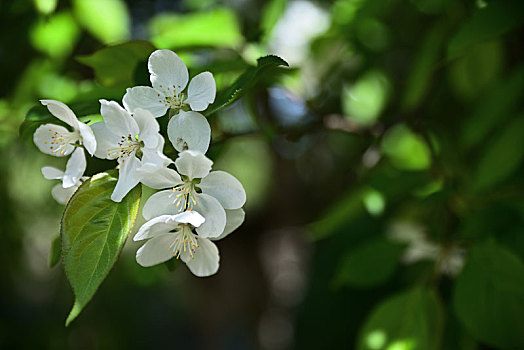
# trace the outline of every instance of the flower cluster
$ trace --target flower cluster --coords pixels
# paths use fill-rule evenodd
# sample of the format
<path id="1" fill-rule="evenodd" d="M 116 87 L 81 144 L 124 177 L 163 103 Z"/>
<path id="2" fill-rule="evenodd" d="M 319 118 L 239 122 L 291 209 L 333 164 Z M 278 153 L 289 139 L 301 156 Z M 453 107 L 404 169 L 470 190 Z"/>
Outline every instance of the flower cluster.
<path id="1" fill-rule="evenodd" d="M 119 203 L 133 187 L 140 183 L 160 191 L 150 197 L 145 204 L 142 214 L 147 221 L 134 237 L 134 241 L 145 241 L 135 256 L 141 266 L 152 266 L 166 261 L 174 257 L 181 259 L 196 276 L 208 276 L 217 272 L 219 264 L 219 252 L 213 241 L 223 238 L 240 226 L 244 220 L 243 206 L 246 200 L 246 195 L 242 184 L 233 176 L 223 171 L 211 171 L 213 163 L 205 154 L 210 145 L 211 129 L 206 118 L 198 112 L 205 110 L 215 99 L 216 89 L 214 78 L 210 72 L 203 72 L 192 79 L 185 93 L 189 75 L 185 64 L 174 52 L 167 50 L 157 50 L 149 56 L 148 66 L 152 87 L 139 86 L 128 89 L 123 98 L 123 108 L 118 102 L 100 100 L 103 121 L 88 125 L 80 122 L 70 108 L 58 101 L 48 100 L 41 101 L 53 115 L 71 127 L 73 132 L 60 125 L 48 124 L 40 126 L 34 134 L 34 143 L 42 152 L 59 157 L 70 156 L 65 171 L 50 167 L 41 168 L 46 179 L 59 179 L 63 181 L 52 189 L 52 195 L 59 203 L 66 203 L 85 179 L 86 160 L 84 149 L 92 156 L 103 159 L 117 160 L 119 177 L 110 199 Z M 179 153 L 175 161 L 164 155 L 163 150 L 165 141 L 156 118 L 163 117 L 168 112 L 169 121 L 167 131 L 168 139 Z"/>

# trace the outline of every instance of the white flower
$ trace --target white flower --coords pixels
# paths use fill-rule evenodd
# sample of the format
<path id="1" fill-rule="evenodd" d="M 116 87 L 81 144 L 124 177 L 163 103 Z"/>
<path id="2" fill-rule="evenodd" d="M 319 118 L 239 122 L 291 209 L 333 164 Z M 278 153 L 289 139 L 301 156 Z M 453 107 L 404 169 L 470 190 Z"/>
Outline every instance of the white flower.
<path id="1" fill-rule="evenodd" d="M 126 93 L 123 98 L 123 103 L 126 109 L 132 113 L 137 108 L 142 108 L 150 111 L 154 117 L 160 117 L 164 115 L 168 109 L 172 109 L 176 114 L 188 105 L 194 111 L 204 111 L 210 103 L 214 102 L 216 91 L 216 87 L 213 75 L 209 72 L 203 72 L 194 77 L 189 84 L 188 88 L 187 95 L 183 92 L 188 82 L 188 72 L 187 68 L 181 59 L 173 52 L 169 50 L 156 50 L 150 56 L 148 62 L 148 69 L 150 73 L 150 79 L 153 87 L 139 86 L 127 89 Z"/>
<path id="2" fill-rule="evenodd" d="M 163 166 L 173 162 L 162 153 L 164 139 L 159 133 L 159 126 L 155 119 L 148 111 L 141 109 L 136 109 L 133 116 L 114 101 L 100 100 L 101 106 L 101 111 L 104 121 L 93 124 L 92 128 L 96 137 L 97 145 L 95 156 L 104 159 L 117 159 L 119 166 L 119 178 L 111 197 L 112 201 L 120 202 L 129 191 L 140 182 L 135 176 L 135 172 L 142 164 L 149 163 Z"/>
<path id="3" fill-rule="evenodd" d="M 65 172 L 53 167 L 47 166 L 41 169 L 43 176 L 47 179 L 58 179 L 62 180 L 62 184 L 58 184 L 54 186 L 51 192 L 52 196 L 58 203 L 62 204 L 66 204 L 78 188 L 88 177 L 82 176 L 85 170 L 85 161 L 84 166 L 79 168 L 83 171 L 74 174 L 68 173 L 68 167 Z M 71 160 L 75 156 L 76 150 L 72 155 Z M 83 157 L 84 161 L 86 159 Z"/>
<path id="4" fill-rule="evenodd" d="M 62 126 L 51 124 L 45 124 L 39 127 L 35 132 L 33 138 L 35 145 L 43 152 L 47 154 L 59 157 L 66 156 L 72 153 L 76 148 L 75 144 L 83 145 L 92 156 L 96 148 L 96 141 L 92 131 L 88 125 L 79 121 L 72 110 L 66 105 L 61 102 L 53 100 L 41 100 L 40 102 L 49 109 L 52 115 L 53 115 L 73 128 L 72 132 Z"/>
<path id="5" fill-rule="evenodd" d="M 206 118 L 199 113 L 192 111 L 185 112 L 181 111 L 180 113 L 172 117 L 169 121 L 167 129 L 167 132 L 169 139 L 174 147 L 178 152 L 182 152 L 186 150 L 193 150 L 201 152 L 205 154 L 208 149 L 211 137 L 211 128 Z"/>
<path id="6" fill-rule="evenodd" d="M 175 171 L 166 167 L 162 167 L 152 164 L 145 164 L 136 174 L 145 185 L 156 189 L 171 188 L 171 189 L 157 192 L 148 199 L 144 206 L 143 215 L 147 220 L 160 215 L 172 215 L 193 209 L 203 215 L 206 221 L 196 229 L 199 235 L 208 236 L 214 234 L 223 238 L 238 227 L 244 221 L 244 212 L 241 208 L 246 200 L 245 190 L 240 182 L 233 176 L 223 171 L 211 171 L 213 162 L 200 152 L 196 151 L 183 151 L 174 163 L 182 177 Z"/>
<path id="7" fill-rule="evenodd" d="M 149 239 L 137 252 L 136 259 L 139 264 L 145 267 L 152 266 L 166 261 L 170 259 L 174 256 L 181 259 L 188 267 L 193 274 L 200 277 L 204 277 L 212 275 L 217 272 L 219 265 L 219 256 L 218 249 L 214 243 L 206 236 L 193 234 L 193 229 L 201 226 L 205 221 L 204 217 L 195 211 L 186 211 L 175 215 L 163 215 L 155 218 L 145 223 L 134 237 L 134 241 Z"/>
<path id="8" fill-rule="evenodd" d="M 74 186 L 85 171 L 86 163 L 84 149 L 78 146 L 83 145 L 92 156 L 96 148 L 96 140 L 92 130 L 88 125 L 79 121 L 72 110 L 66 105 L 61 102 L 53 100 L 41 100 L 40 102 L 56 117 L 73 128 L 72 132 L 62 126 L 51 124 L 46 124 L 39 127 L 34 133 L 33 138 L 35 145 L 44 153 L 59 157 L 63 157 L 72 154 L 67 163 L 66 170 L 62 177 L 60 177 L 63 181 L 63 188 L 69 188 Z"/>
<path id="9" fill-rule="evenodd" d="M 456 276 L 461 271 L 464 264 L 465 256 L 465 250 L 455 243 L 447 244 L 440 244 L 429 239 L 427 236 L 423 227 L 415 223 L 409 222 L 395 222 L 390 228 L 387 235 L 391 240 L 401 243 L 408 244 L 401 260 L 407 264 L 411 264 L 423 260 L 435 261 L 436 265 L 436 269 L 438 272 L 452 276 Z"/>

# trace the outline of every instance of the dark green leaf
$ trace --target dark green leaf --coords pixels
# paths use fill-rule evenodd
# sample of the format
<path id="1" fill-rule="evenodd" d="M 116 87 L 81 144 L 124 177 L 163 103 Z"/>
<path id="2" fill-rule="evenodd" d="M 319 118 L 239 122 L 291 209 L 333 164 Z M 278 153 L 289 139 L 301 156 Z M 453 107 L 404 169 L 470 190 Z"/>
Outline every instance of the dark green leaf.
<path id="1" fill-rule="evenodd" d="M 53 239 L 51 246 L 49 257 L 49 267 L 51 268 L 55 266 L 59 261 L 61 257 L 61 239 L 60 234 Z"/>
<path id="2" fill-rule="evenodd" d="M 379 305 L 375 309 L 367 319 L 363 328 L 360 332 L 357 349 L 362 350 L 389 349 L 430 350 L 439 349 L 443 323 L 441 304 L 433 291 L 418 287 L 389 298 Z"/>
<path id="3" fill-rule="evenodd" d="M 522 99 L 522 92 L 524 89 L 524 67 L 514 70 L 497 85 L 493 88 L 487 96 L 478 103 L 472 115 L 464 123 L 461 140 L 460 140 L 464 147 L 470 149 L 480 144 L 490 132 L 503 122 L 511 117 L 515 109 L 520 103 Z"/>
<path id="4" fill-rule="evenodd" d="M 379 237 L 363 244 L 350 251 L 344 258 L 337 272 L 335 283 L 339 285 L 342 284 L 347 284 L 358 287 L 372 287 L 384 282 L 392 276 L 396 268 L 403 250 L 402 246 L 394 243 L 384 237 Z"/>
<path id="5" fill-rule="evenodd" d="M 462 272 L 458 277 L 456 282 L 453 300 L 454 309 L 459 319 L 470 333 L 479 340 L 497 347 L 512 349 L 523 348 L 524 344 L 524 265 L 515 254 L 493 242 L 488 242 L 475 247 L 471 250 L 466 264 Z"/>
<path id="6" fill-rule="evenodd" d="M 478 165 L 474 182 L 474 188 L 479 191 L 487 189 L 501 182 L 513 174 L 521 164 L 524 157 L 524 116 L 510 122 L 506 127 L 493 141 L 487 148 Z"/>
<path id="7" fill-rule="evenodd" d="M 66 207 L 62 220 L 61 230 L 62 244 L 62 254 L 66 273 L 75 295 L 74 305 L 66 321 L 66 325 L 75 319 L 92 297 L 116 261 L 135 221 L 141 196 L 141 186 L 135 186 L 120 203 L 113 202 L 110 197 L 117 182 L 116 171 L 112 171 L 95 175 L 91 179 L 83 183 L 73 196 Z"/>
<path id="8" fill-rule="evenodd" d="M 524 2 L 520 0 L 501 0 L 499 1 L 489 1 L 487 6 L 483 8 L 477 8 L 471 17 L 462 26 L 450 42 L 448 46 L 448 58 L 452 59 L 468 52 L 469 48 L 473 45 L 495 38 L 521 25 L 524 20 Z"/>
<path id="9" fill-rule="evenodd" d="M 210 115 L 218 111 L 232 103 L 238 99 L 246 93 L 247 89 L 254 85 L 259 78 L 263 75 L 265 75 L 273 69 L 280 66 L 289 67 L 288 63 L 279 57 L 272 55 L 257 58 L 257 66 L 248 68 L 230 87 L 218 95 L 214 103 L 209 107 L 205 113 L 206 116 Z"/>
<path id="10" fill-rule="evenodd" d="M 134 76 L 135 68 L 139 62 L 145 61 L 155 49 L 149 42 L 143 41 L 132 41 L 124 43 L 105 47 L 90 55 L 86 56 L 80 56 L 75 58 L 80 62 L 94 68 L 96 79 L 103 85 L 109 87 L 130 87 L 134 85 Z"/>

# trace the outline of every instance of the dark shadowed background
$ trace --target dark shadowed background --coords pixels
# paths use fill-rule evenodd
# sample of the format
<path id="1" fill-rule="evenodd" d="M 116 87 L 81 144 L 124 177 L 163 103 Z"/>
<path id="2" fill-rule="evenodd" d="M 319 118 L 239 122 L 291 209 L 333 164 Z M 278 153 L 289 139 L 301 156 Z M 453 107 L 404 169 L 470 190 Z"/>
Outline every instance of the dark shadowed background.
<path id="1" fill-rule="evenodd" d="M 0 194 L 1 241 L 0 246 L 0 348 L 5 349 L 134 349 L 160 347 L 178 349 L 365 349 L 369 350 L 524 349 L 524 2 L 517 0 L 335 0 L 331 1 L 241 0 L 129 0 L 24 0 L 0 2 Z M 247 193 L 246 220 L 240 229 L 218 243 L 221 258 L 219 274 L 208 278 L 195 278 L 182 263 L 172 272 L 164 265 L 144 269 L 134 261 L 138 244 L 129 239 L 117 264 L 81 315 L 67 328 L 63 325 L 74 299 L 61 265 L 48 267 L 51 241 L 58 235 L 63 206 L 56 204 L 49 193 L 55 182 L 44 179 L 39 169 L 46 164 L 64 168 L 65 160 L 41 154 L 33 144 L 30 130 L 18 128 L 42 98 L 59 100 L 71 106 L 79 115 L 97 117 L 99 98 L 120 101 L 127 87 L 148 85 L 147 58 L 154 48 L 172 49 L 187 63 L 191 77 L 206 69 L 213 72 L 221 92 L 261 55 L 276 54 L 288 62 L 291 68 L 278 68 L 255 82 L 244 98 L 208 117 L 214 131 L 209 156 L 215 162 L 214 168 L 228 171 L 242 181 Z M 107 168 L 112 162 L 89 159 L 87 176 Z M 105 54 L 100 49 L 113 44 L 124 44 Z M 139 214 L 134 231 L 145 221 Z M 145 198 L 154 192 L 144 187 Z"/>

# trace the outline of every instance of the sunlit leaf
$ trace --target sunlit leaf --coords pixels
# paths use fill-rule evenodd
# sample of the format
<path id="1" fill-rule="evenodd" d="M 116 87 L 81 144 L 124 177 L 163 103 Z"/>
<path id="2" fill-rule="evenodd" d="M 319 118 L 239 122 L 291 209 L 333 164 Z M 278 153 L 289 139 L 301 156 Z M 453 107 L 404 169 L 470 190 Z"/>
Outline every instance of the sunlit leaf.
<path id="1" fill-rule="evenodd" d="M 514 349 L 521 348 L 524 343 L 524 264 L 513 253 L 493 242 L 489 242 L 475 246 L 471 251 L 466 264 L 462 272 L 457 279 L 453 299 L 454 309 L 459 319 L 473 336 L 480 341 L 498 347 L 506 349 Z"/>
<path id="2" fill-rule="evenodd" d="M 34 3 L 37 10 L 41 13 L 45 15 L 48 15 L 54 12 L 56 8 L 58 0 L 34 0 Z"/>
<path id="3" fill-rule="evenodd" d="M 105 47 L 89 56 L 80 56 L 76 58 L 79 62 L 86 64 L 94 69 L 97 80 L 104 85 L 110 87 L 118 86 L 125 87 L 130 87 L 134 85 L 134 79 L 135 69 L 138 63 L 146 61 L 149 56 L 155 49 L 149 42 L 143 41 L 131 41 L 124 43 Z"/>
<path id="4" fill-rule="evenodd" d="M 80 31 L 77 24 L 70 12 L 61 12 L 48 18 L 39 20 L 31 32 L 31 41 L 34 47 L 40 51 L 45 53 L 53 57 L 59 57 L 67 55 L 71 53 L 80 34 Z"/>
<path id="5" fill-rule="evenodd" d="M 336 285 L 346 284 L 357 287 L 372 287 L 380 284 L 388 280 L 393 274 L 398 264 L 401 255 L 404 248 L 400 245 L 392 242 L 383 236 L 369 241 L 351 250 L 345 255 L 337 272 L 335 279 Z"/>
<path id="6" fill-rule="evenodd" d="M 192 46 L 236 47 L 241 43 L 243 39 L 238 21 L 234 12 L 227 8 L 218 8 L 208 12 L 197 12 L 186 14 L 161 14 L 156 17 L 150 22 L 151 38 L 154 45 L 160 48 L 176 48 Z"/>
<path id="7" fill-rule="evenodd" d="M 115 263 L 132 228 L 137 214 L 141 196 L 141 186 L 139 185 L 129 192 L 120 203 L 113 202 L 110 197 L 117 182 L 116 171 L 97 174 L 82 184 L 70 200 L 65 209 L 61 224 L 62 254 L 66 273 L 75 295 L 75 301 L 72 309 L 66 321 L 66 326 L 75 319 L 90 300 Z"/>
<path id="8" fill-rule="evenodd" d="M 127 7 L 124 1 L 120 0 L 73 0 L 73 9 L 75 14 L 79 21 L 91 34 L 104 43 L 109 43 L 127 39 L 129 35 L 130 17 Z"/>
<path id="9" fill-rule="evenodd" d="M 474 180 L 474 188 L 477 190 L 483 190 L 491 187 L 501 182 L 506 179 L 514 173 L 522 163 L 524 156 L 524 116 L 511 121 L 491 143 L 488 143 L 484 153 L 478 164 Z"/>
<path id="10" fill-rule="evenodd" d="M 269 56 L 262 57 L 257 60 L 257 66 L 248 68 L 231 86 L 224 91 L 218 94 L 214 103 L 206 110 L 205 115 L 210 115 L 222 109 L 235 101 L 245 94 L 248 89 L 254 85 L 261 76 L 267 77 L 271 70 L 281 66 L 288 67 L 288 63 L 279 57 L 272 55 L 267 55 Z"/>
<path id="11" fill-rule="evenodd" d="M 443 318 L 440 302 L 433 291 L 419 287 L 415 288 L 394 296 L 379 304 L 368 317 L 359 335 L 357 350 L 376 350 L 380 349 L 389 350 L 435 350 L 440 348 Z"/>
<path id="12" fill-rule="evenodd" d="M 410 130 L 407 126 L 400 124 L 393 127 L 387 131 L 383 138 L 381 145 L 382 152 L 391 160 L 392 164 L 400 169 L 407 170 L 420 170 L 428 168 L 431 162 L 431 156 L 429 148 L 427 144 L 423 138 Z"/>
<path id="13" fill-rule="evenodd" d="M 460 28 L 448 45 L 448 58 L 452 59 L 466 53 L 474 45 L 489 40 L 493 39 L 521 25 L 524 20 L 524 2 L 520 0 L 507 0 L 503 1 L 489 1 L 486 6 L 481 8 L 476 8 L 472 15 Z"/>
<path id="14" fill-rule="evenodd" d="M 369 125 L 375 122 L 384 108 L 387 100 L 389 84 L 385 76 L 379 72 L 373 71 L 365 74 L 352 85 L 345 88 L 342 94 L 342 108 L 345 115 L 358 123 L 364 125 Z"/>

